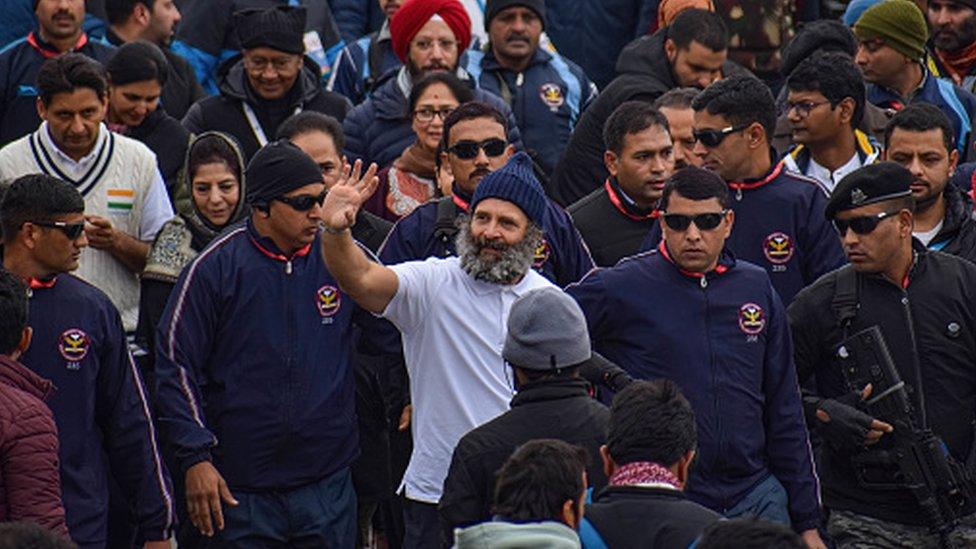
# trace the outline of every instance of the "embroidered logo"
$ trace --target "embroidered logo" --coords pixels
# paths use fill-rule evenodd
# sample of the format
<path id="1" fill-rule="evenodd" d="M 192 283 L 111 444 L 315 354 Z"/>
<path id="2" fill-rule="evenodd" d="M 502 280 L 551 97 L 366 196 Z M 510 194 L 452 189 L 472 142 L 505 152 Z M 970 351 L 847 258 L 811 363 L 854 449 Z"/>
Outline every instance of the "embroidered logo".
<path id="1" fill-rule="evenodd" d="M 850 198 L 852 205 L 857 205 L 862 203 L 867 200 L 867 195 L 859 188 L 854 188 L 851 192 Z"/>
<path id="2" fill-rule="evenodd" d="M 562 89 L 558 84 L 552 83 L 545 83 L 540 88 L 540 97 L 545 104 L 554 112 L 560 108 L 565 102 L 565 98 Z"/>
<path id="3" fill-rule="evenodd" d="M 790 236 L 782 232 L 774 232 L 766 237 L 763 244 L 763 250 L 766 257 L 771 263 L 778 264 L 782 264 L 786 263 L 792 258 L 794 251 L 794 246 Z"/>
<path id="4" fill-rule="evenodd" d="M 107 193 L 107 208 L 109 214 L 128 214 L 133 208 L 135 200 L 135 191 L 131 189 L 108 188 Z"/>
<path id="5" fill-rule="evenodd" d="M 746 303 L 740 307 L 738 321 L 740 329 L 746 334 L 752 336 L 761 333 L 765 326 L 766 320 L 764 311 L 759 305 L 752 303 Z"/>
<path id="6" fill-rule="evenodd" d="M 86 357 L 90 347 L 90 341 L 89 337 L 84 331 L 74 328 L 70 328 L 62 333 L 59 338 L 58 345 L 58 349 L 62 357 L 67 360 L 69 369 L 77 369 L 80 362 Z"/>
<path id="7" fill-rule="evenodd" d="M 547 240 L 543 239 L 539 246 L 534 250 L 533 264 L 533 268 L 539 270 L 547 261 L 551 254 L 551 250 Z"/>
<path id="8" fill-rule="evenodd" d="M 316 295 L 316 304 L 320 314 L 324 317 L 329 317 L 334 315 L 338 312 L 341 305 L 341 296 L 339 290 L 333 286 L 329 285 L 325 285 L 317 290 Z"/>

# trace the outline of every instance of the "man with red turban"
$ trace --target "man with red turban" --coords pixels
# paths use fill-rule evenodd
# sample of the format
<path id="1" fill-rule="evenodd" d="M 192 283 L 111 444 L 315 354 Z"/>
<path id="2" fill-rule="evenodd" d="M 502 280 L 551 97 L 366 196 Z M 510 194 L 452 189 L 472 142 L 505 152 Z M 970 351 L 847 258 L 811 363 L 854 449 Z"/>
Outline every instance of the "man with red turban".
<path id="1" fill-rule="evenodd" d="M 471 37 L 471 22 L 460 0 L 407 0 L 389 21 L 393 50 L 405 65 L 397 71 L 386 75 L 384 80 L 378 82 L 370 97 L 347 115 L 343 125 L 346 141 L 345 153 L 350 162 L 361 158 L 365 164 L 375 161 L 381 168 L 391 164 L 415 139 L 408 110 L 408 97 L 414 82 L 431 72 L 440 71 L 453 72 L 472 87 L 476 85 L 467 73 L 458 67 L 459 56 L 468 47 Z M 489 104 L 504 114 L 508 121 L 508 141 L 521 149 L 521 140 L 515 120 L 508 106 L 497 96 L 481 89 L 474 89 L 474 100 Z"/>

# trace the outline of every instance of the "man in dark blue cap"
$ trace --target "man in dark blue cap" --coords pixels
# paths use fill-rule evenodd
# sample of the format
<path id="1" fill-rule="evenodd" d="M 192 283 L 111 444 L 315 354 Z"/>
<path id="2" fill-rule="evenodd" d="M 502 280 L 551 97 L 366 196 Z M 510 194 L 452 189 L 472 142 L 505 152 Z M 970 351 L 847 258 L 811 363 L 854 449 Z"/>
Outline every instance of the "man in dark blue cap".
<path id="1" fill-rule="evenodd" d="M 352 323 L 365 327 L 373 317 L 363 312 L 341 291 L 318 252 L 322 202 L 327 194 L 319 167 L 309 156 L 287 141 L 276 141 L 259 150 L 246 170 L 251 218 L 218 236 L 185 270 L 176 284 L 159 326 L 156 362 L 160 425 L 180 467 L 174 473 L 185 476 L 187 511 L 194 526 L 204 535 L 214 537 L 220 547 L 352 547 L 356 538 L 356 503 L 349 466 L 359 453 L 354 406 L 354 385 L 350 360 Z"/>
<path id="2" fill-rule="evenodd" d="M 847 337 L 875 325 L 881 330 L 899 375 L 908 387 L 915 426 L 932 432 L 942 439 L 950 455 L 962 463 L 972 455 L 976 414 L 976 378 L 971 374 L 976 360 L 976 292 L 971 281 L 976 280 L 976 266 L 962 259 L 928 249 L 912 236 L 915 204 L 911 189 L 913 174 L 893 161 L 860 168 L 842 179 L 832 194 L 825 213 L 838 232 L 850 264 L 828 274 L 798 294 L 788 310 L 794 344 L 795 363 L 801 383 L 815 376 L 817 392 L 804 398 L 805 414 L 822 439 L 820 470 L 825 505 L 831 509 L 827 530 L 839 547 L 870 546 L 939 547 L 939 536 L 932 531 L 937 522 L 906 486 L 899 488 L 879 459 L 891 453 L 893 425 L 867 414 L 861 406 L 872 391 L 852 392 L 842 375 L 843 359 L 838 349 Z M 954 530 L 941 532 L 953 541 L 952 546 L 972 546 L 976 541 L 976 516 L 971 502 L 957 510 L 962 518 Z M 865 484 L 864 479 L 876 478 L 879 473 L 896 488 Z"/>

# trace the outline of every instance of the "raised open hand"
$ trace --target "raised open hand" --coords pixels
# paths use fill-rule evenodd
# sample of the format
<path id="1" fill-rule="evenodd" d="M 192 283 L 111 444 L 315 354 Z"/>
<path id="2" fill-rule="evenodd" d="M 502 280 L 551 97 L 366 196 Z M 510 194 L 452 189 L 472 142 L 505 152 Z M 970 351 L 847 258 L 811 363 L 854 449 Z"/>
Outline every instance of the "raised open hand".
<path id="1" fill-rule="evenodd" d="M 363 174 L 362 172 L 362 160 L 356 160 L 353 166 L 344 164 L 336 184 L 330 189 L 322 206 L 322 220 L 328 230 L 339 231 L 351 228 L 355 222 L 356 215 L 360 207 L 374 192 L 378 184 L 377 165 L 373 162 Z"/>

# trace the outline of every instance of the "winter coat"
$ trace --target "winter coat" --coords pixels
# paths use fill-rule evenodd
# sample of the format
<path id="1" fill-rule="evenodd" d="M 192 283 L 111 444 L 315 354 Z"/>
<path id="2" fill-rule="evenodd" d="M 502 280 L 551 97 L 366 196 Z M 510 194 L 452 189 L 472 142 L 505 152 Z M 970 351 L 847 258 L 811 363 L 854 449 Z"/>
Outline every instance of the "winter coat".
<path id="1" fill-rule="evenodd" d="M 603 187 L 591 193 L 570 206 L 567 210 L 585 242 L 597 266 L 610 267 L 623 258 L 638 253 L 644 239 L 655 224 L 659 214 L 657 210 L 645 211 L 630 201 L 613 178 L 608 178 Z"/>
<path id="2" fill-rule="evenodd" d="M 158 167 L 166 185 L 170 201 L 174 203 L 177 193 L 178 177 L 183 164 L 190 138 L 190 133 L 181 125 L 179 121 L 161 108 L 157 108 L 145 118 L 139 126 L 129 128 L 125 135 L 141 142 L 147 146 L 155 155 Z"/>

